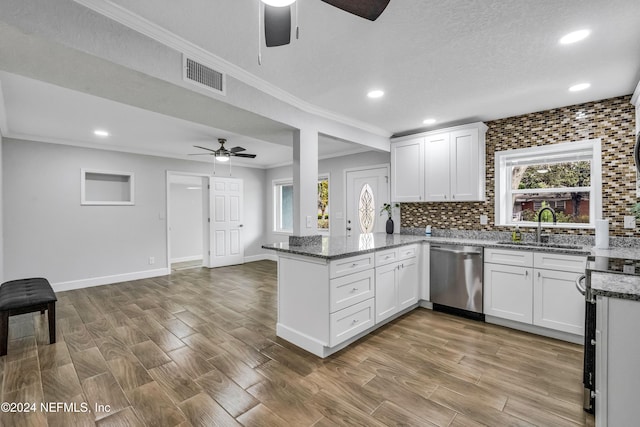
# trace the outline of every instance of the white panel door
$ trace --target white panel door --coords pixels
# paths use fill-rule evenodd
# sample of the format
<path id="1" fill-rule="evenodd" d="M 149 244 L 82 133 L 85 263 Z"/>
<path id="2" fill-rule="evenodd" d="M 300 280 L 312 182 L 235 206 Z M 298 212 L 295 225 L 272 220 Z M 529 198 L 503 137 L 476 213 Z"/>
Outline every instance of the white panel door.
<path id="1" fill-rule="evenodd" d="M 454 201 L 462 201 L 479 200 L 480 196 L 479 191 L 479 158 L 480 154 L 477 129 L 469 129 L 465 130 L 452 132 L 450 136 L 451 182 L 450 186 L 451 198 Z"/>
<path id="2" fill-rule="evenodd" d="M 242 237 L 243 183 L 242 179 L 213 177 L 210 182 L 210 196 L 212 217 L 210 218 L 211 224 L 211 237 L 210 266 L 215 267 L 238 264 L 242 263 L 244 258 L 244 249 Z"/>
<path id="3" fill-rule="evenodd" d="M 450 133 L 441 134 L 428 136 L 425 140 L 424 150 L 425 154 L 425 201 L 450 201 Z"/>
<path id="4" fill-rule="evenodd" d="M 413 139 L 391 144 L 392 198 L 394 202 L 412 202 L 423 201 L 424 195 L 424 138 Z"/>
<path id="5" fill-rule="evenodd" d="M 416 257 L 400 262 L 400 267 L 398 271 L 399 275 L 398 280 L 398 310 L 400 311 L 417 303 L 419 298 L 419 265 Z"/>
<path id="6" fill-rule="evenodd" d="M 398 268 L 398 264 L 396 263 L 375 268 L 375 320 L 376 324 L 384 320 L 398 312 L 397 284 Z"/>
<path id="7" fill-rule="evenodd" d="M 534 301 L 533 324 L 578 335 L 584 335 L 585 302 L 584 297 L 575 290 L 575 281 L 581 274 L 572 272 L 534 269 Z"/>
<path id="8" fill-rule="evenodd" d="M 533 318 L 533 290 L 532 269 L 514 266 L 484 263 L 484 314 L 496 317 L 532 324 Z"/>
<path id="9" fill-rule="evenodd" d="M 377 168 L 349 171 L 346 172 L 346 204 L 347 222 L 346 227 L 347 235 L 356 235 L 361 234 L 360 218 L 364 216 L 368 217 L 367 219 L 373 221 L 373 228 L 371 232 L 385 232 L 387 215 L 380 216 L 380 211 L 384 203 L 389 203 L 389 192 L 388 167 L 375 167 Z M 366 184 L 371 191 L 370 199 L 361 197 L 363 188 Z M 366 206 L 368 202 L 371 206 Z"/>

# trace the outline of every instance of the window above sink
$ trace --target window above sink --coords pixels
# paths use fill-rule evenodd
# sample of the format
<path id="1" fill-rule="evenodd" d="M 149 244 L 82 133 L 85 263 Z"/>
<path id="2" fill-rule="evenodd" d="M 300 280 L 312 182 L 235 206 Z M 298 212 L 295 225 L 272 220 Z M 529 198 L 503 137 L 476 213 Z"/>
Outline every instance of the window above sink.
<path id="1" fill-rule="evenodd" d="M 545 227 L 568 228 L 595 228 L 595 220 L 602 218 L 601 147 L 599 139 L 556 144 L 495 152 L 496 177 L 495 182 L 495 195 L 496 225 L 534 227 L 538 225 L 538 215 L 544 207 L 551 207 L 557 214 L 557 224 L 553 225 L 551 211 L 543 212 L 541 218 Z"/>

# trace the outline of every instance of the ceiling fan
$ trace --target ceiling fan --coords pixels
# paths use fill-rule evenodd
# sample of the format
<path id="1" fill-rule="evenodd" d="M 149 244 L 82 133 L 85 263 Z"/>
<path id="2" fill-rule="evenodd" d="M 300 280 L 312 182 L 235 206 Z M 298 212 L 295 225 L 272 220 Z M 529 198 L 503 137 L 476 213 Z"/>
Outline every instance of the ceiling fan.
<path id="1" fill-rule="evenodd" d="M 220 161 L 225 162 L 229 160 L 231 156 L 247 158 L 255 158 L 256 154 L 241 153 L 247 149 L 237 146 L 230 149 L 225 149 L 224 144 L 228 141 L 223 138 L 218 138 L 218 142 L 220 143 L 220 147 L 216 150 L 200 146 L 195 146 L 193 147 L 203 149 L 209 151 L 209 153 L 205 153 L 191 154 L 189 155 L 215 155 L 216 160 Z"/>
<path id="2" fill-rule="evenodd" d="M 290 43 L 291 29 L 291 5 L 297 0 L 260 0 L 265 4 L 264 9 L 264 17 L 265 39 L 267 47 L 272 47 L 285 45 Z M 326 3 L 347 12 L 369 20 L 374 21 L 380 16 L 387 6 L 390 0 L 320 0 Z"/>

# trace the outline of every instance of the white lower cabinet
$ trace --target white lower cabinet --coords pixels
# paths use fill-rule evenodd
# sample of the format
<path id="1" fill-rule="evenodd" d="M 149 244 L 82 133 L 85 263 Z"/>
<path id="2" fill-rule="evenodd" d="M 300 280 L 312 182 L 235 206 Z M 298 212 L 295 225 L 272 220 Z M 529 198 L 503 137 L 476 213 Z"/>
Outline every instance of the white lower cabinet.
<path id="1" fill-rule="evenodd" d="M 417 258 L 411 258 L 401 263 L 401 268 L 399 269 L 398 286 L 398 311 L 401 311 L 413 305 L 418 303 L 419 297 L 419 266 Z"/>
<path id="2" fill-rule="evenodd" d="M 330 339 L 329 346 L 334 346 L 366 330 L 374 325 L 374 299 L 369 299 L 334 313 L 330 314 Z"/>
<path id="3" fill-rule="evenodd" d="M 575 281 L 584 272 L 586 257 L 582 256 L 497 249 L 485 249 L 485 260 L 494 262 L 485 262 L 484 271 L 484 313 L 487 315 L 580 336 L 584 336 L 584 297 L 575 289 Z"/>
<path id="4" fill-rule="evenodd" d="M 380 322 L 409 307 L 418 303 L 419 297 L 419 266 L 416 256 L 402 261 L 377 267 L 375 277 L 376 308 L 375 311 L 376 323 Z"/>
<path id="5" fill-rule="evenodd" d="M 484 270 L 484 314 L 497 317 L 531 324 L 533 317 L 532 268 L 507 265 L 486 263 Z"/>
<path id="6" fill-rule="evenodd" d="M 580 275 L 576 273 L 541 269 L 535 269 L 533 287 L 533 324 L 535 325 L 579 335 L 584 335 L 585 303 L 584 296 L 577 292 L 575 285 L 576 280 Z"/>

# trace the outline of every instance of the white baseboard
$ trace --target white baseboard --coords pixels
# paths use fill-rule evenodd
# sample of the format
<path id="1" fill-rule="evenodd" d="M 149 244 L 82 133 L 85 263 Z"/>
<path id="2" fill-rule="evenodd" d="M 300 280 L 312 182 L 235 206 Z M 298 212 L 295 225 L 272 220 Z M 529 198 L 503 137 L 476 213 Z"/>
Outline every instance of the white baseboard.
<path id="1" fill-rule="evenodd" d="M 203 255 L 195 255 L 191 256 L 176 258 L 172 258 L 169 263 L 176 263 L 194 261 L 203 259 Z"/>
<path id="2" fill-rule="evenodd" d="M 128 281 L 155 277 L 169 275 L 171 270 L 167 268 L 120 274 L 116 275 L 97 277 L 72 281 L 53 283 L 52 286 L 55 292 L 59 292 L 90 287 L 110 284 Z"/>
<path id="3" fill-rule="evenodd" d="M 259 261 L 264 260 L 277 261 L 277 256 L 278 255 L 269 253 L 270 254 L 262 254 L 247 256 L 245 256 L 243 262 L 245 263 Z"/>

